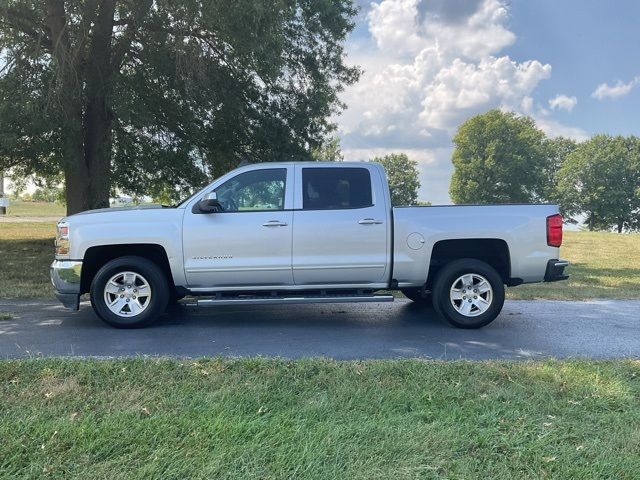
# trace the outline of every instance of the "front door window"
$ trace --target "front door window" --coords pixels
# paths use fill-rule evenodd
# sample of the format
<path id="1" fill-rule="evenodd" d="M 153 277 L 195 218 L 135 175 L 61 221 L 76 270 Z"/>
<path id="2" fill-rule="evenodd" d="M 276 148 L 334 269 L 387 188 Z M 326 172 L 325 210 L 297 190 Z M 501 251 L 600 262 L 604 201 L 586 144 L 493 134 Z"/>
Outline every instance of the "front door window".
<path id="1" fill-rule="evenodd" d="M 240 174 L 230 179 L 216 189 L 217 197 L 223 208 L 223 212 L 262 211 L 275 211 L 284 209 L 286 178 L 287 169 L 260 169 Z"/>

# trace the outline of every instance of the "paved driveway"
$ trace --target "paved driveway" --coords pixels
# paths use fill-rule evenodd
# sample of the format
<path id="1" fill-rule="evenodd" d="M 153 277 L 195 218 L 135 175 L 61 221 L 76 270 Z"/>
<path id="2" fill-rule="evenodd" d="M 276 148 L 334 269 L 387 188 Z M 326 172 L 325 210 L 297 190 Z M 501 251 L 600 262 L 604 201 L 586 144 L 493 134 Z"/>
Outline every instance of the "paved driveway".
<path id="1" fill-rule="evenodd" d="M 278 356 L 290 358 L 321 356 L 339 359 L 394 358 L 416 357 L 446 359 L 522 359 L 542 357 L 582 357 L 601 358 L 640 357 L 640 301 L 559 302 L 555 301 L 507 301 L 501 316 L 488 327 L 473 331 L 455 329 L 438 319 L 431 308 L 424 310 L 405 300 L 388 303 L 364 304 L 272 306 L 200 308 L 180 307 L 150 328 L 138 330 L 119 330 L 108 327 L 96 317 L 88 304 L 84 303 L 79 313 L 66 311 L 53 301 L 0 300 L 0 311 L 13 313 L 13 319 L 0 321 L 0 357 L 55 356 L 91 356 L 102 357 L 143 355 L 189 357 L 222 355 L 227 356 Z"/>

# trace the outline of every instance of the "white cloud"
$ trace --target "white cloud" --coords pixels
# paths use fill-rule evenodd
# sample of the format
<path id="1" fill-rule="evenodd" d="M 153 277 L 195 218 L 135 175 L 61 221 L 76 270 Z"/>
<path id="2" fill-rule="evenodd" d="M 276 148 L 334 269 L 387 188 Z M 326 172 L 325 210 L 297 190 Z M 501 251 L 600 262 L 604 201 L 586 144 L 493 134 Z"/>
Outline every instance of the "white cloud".
<path id="1" fill-rule="evenodd" d="M 424 49 L 437 44 L 437 48 L 452 57 L 460 56 L 478 59 L 496 52 L 513 43 L 517 37 L 504 26 L 508 16 L 507 8 L 502 0 L 468 0 L 463 3 L 444 0 L 437 2 L 427 2 L 423 0 L 383 0 L 378 3 L 372 3 L 369 15 L 369 30 L 379 48 L 399 54 L 417 55 Z M 457 4 L 463 7 L 457 12 L 453 12 L 451 6 Z M 447 9 L 447 15 L 441 15 Z M 473 10 L 468 10 L 469 5 Z"/>
<path id="2" fill-rule="evenodd" d="M 381 146 L 398 132 L 414 136 L 415 142 L 425 146 L 450 135 L 460 123 L 470 115 L 493 108 L 507 108 L 520 111 L 539 83 L 551 75 L 551 66 L 535 60 L 522 62 L 498 55 L 501 50 L 515 41 L 515 35 L 507 29 L 508 12 L 503 0 L 469 0 L 462 2 L 442 0 L 384 0 L 372 4 L 368 16 L 368 27 L 375 45 L 374 49 L 365 49 L 362 44 L 356 45 L 350 59 L 362 66 L 365 72 L 359 83 L 346 91 L 343 98 L 349 108 L 339 120 L 342 135 L 354 134 L 361 139 L 368 137 L 370 141 Z"/>
<path id="3" fill-rule="evenodd" d="M 551 65 L 534 60 L 519 62 L 500 52 L 517 38 L 508 28 L 509 13 L 506 0 L 382 0 L 372 4 L 367 15 L 368 27 L 371 38 L 368 43 L 361 38 L 350 45 L 350 60 L 365 70 L 360 82 L 345 91 L 342 97 L 348 109 L 337 119 L 346 159 L 363 159 L 362 154 L 377 151 L 403 151 L 419 161 L 428 189 L 422 188 L 423 199 L 441 202 L 446 200 L 451 166 L 452 136 L 459 124 L 470 116 L 497 107 L 540 117 L 548 131 L 579 136 L 583 133 L 555 122 L 543 108 L 534 105 L 533 95 L 540 82 L 551 77 Z M 436 187 L 433 178 L 443 184 Z"/>
<path id="4" fill-rule="evenodd" d="M 537 126 L 548 136 L 552 138 L 560 136 L 573 139 L 577 141 L 583 141 L 589 138 L 589 133 L 582 129 L 577 127 L 568 126 L 561 123 L 548 116 L 543 110 L 533 116 Z"/>
<path id="5" fill-rule="evenodd" d="M 617 98 L 628 94 L 636 85 L 640 84 L 640 76 L 636 76 L 634 79 L 627 83 L 624 83 L 619 80 L 613 86 L 606 83 L 603 83 L 597 86 L 596 90 L 592 93 L 592 97 L 601 100 L 605 98 Z"/>
<path id="6" fill-rule="evenodd" d="M 488 57 L 477 63 L 467 63 L 459 59 L 454 60 L 451 65 L 442 68 L 424 90 L 425 95 L 422 103 L 423 109 L 418 117 L 423 120 L 426 128 L 435 128 L 449 130 L 455 129 L 467 117 L 487 108 L 500 107 L 517 110 L 541 80 L 550 77 L 551 66 L 535 61 L 524 62 L 519 64 L 505 56 L 500 58 Z"/>
<path id="7" fill-rule="evenodd" d="M 522 112 L 526 114 L 530 114 L 533 110 L 533 106 L 534 102 L 532 97 L 528 96 L 526 96 L 522 99 L 521 104 L 521 108 Z"/>
<path id="8" fill-rule="evenodd" d="M 395 1 L 384 1 L 372 4 L 369 14 L 369 29 L 379 48 L 383 50 L 388 50 L 401 53 L 414 53 L 420 50 L 424 45 L 424 40 L 416 30 L 417 5 L 419 0 L 399 0 Z"/>
<path id="9" fill-rule="evenodd" d="M 549 105 L 552 110 L 565 110 L 569 112 L 573 110 L 577 103 L 577 98 L 574 96 L 569 97 L 569 96 L 563 94 L 559 94 L 553 98 L 548 101 Z"/>

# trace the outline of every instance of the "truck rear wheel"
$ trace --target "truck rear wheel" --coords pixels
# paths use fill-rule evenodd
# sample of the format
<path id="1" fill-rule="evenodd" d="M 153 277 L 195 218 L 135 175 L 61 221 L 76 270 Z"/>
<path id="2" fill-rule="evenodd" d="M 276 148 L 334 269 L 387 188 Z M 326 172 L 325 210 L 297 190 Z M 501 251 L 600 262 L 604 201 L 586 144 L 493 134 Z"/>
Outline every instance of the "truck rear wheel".
<path id="1" fill-rule="evenodd" d="M 440 270 L 434 284 L 433 295 L 433 302 L 435 310 L 452 325 L 459 328 L 472 329 L 483 327 L 493 321 L 501 311 L 504 303 L 505 291 L 502 279 L 495 269 L 487 263 L 474 259 L 459 259 L 449 263 Z"/>
<path id="2" fill-rule="evenodd" d="M 163 272 L 155 263 L 145 258 L 133 256 L 127 256 L 114 259 L 105 264 L 96 274 L 91 285 L 90 294 L 92 306 L 99 317 L 111 326 L 118 328 L 139 328 L 151 324 L 166 308 L 170 294 L 168 281 Z"/>

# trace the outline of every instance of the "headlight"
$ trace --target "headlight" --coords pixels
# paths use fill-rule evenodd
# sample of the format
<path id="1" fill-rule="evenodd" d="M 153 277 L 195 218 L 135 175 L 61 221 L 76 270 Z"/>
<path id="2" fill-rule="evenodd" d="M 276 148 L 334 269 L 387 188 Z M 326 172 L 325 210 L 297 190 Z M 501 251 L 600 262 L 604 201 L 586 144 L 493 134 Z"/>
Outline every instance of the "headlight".
<path id="1" fill-rule="evenodd" d="M 55 253 L 57 258 L 67 258 L 69 255 L 69 226 L 67 222 L 59 222 L 57 226 L 55 244 Z"/>

